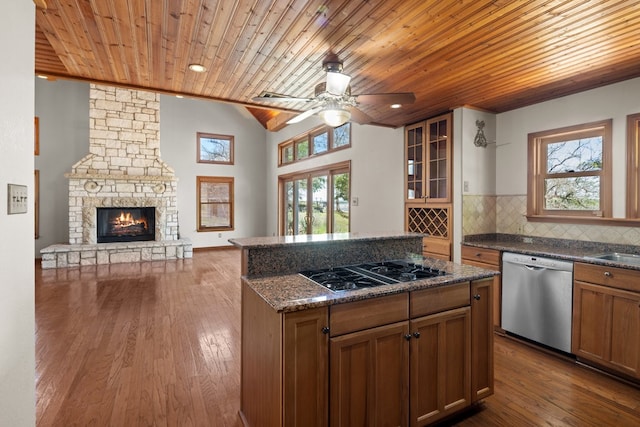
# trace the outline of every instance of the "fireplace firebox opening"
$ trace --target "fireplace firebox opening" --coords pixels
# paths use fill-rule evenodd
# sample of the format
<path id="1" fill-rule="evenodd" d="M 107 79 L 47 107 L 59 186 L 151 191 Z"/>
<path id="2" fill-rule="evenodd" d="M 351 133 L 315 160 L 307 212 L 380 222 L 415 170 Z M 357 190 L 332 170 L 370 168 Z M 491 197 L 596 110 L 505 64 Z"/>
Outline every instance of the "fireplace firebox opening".
<path id="1" fill-rule="evenodd" d="M 123 242 L 146 241 L 155 241 L 155 207 L 121 207 L 111 208 L 97 208 L 97 243 Z"/>

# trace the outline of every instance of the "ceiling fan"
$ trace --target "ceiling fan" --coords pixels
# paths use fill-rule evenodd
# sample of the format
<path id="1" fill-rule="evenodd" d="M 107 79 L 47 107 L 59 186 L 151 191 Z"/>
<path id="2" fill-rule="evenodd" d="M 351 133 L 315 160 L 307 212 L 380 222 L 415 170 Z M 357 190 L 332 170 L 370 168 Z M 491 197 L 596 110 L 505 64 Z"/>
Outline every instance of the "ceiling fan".
<path id="1" fill-rule="evenodd" d="M 389 93 L 352 95 L 349 84 L 351 79 L 349 75 L 342 73 L 343 63 L 334 54 L 330 54 L 323 62 L 323 68 L 326 73 L 326 81 L 315 86 L 314 98 L 300 98 L 266 92 L 252 99 L 256 102 L 307 102 L 314 105 L 285 123 L 289 124 L 298 123 L 315 114 L 319 115 L 328 126 L 337 127 L 351 120 L 361 124 L 371 123 L 375 120 L 356 107 L 360 104 L 387 104 L 396 108 L 403 104 L 409 104 L 415 102 L 415 96 L 412 92 L 400 93 Z"/>

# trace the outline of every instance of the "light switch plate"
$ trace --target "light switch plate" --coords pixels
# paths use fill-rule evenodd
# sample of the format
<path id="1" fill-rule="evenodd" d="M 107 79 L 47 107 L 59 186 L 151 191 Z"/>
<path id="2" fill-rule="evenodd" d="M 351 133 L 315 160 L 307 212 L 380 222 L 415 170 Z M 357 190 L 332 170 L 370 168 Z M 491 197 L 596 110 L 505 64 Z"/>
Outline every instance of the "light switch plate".
<path id="1" fill-rule="evenodd" d="M 24 185 L 8 184 L 7 194 L 8 196 L 8 214 L 14 214 L 27 213 L 28 199 L 28 191 L 27 186 Z"/>

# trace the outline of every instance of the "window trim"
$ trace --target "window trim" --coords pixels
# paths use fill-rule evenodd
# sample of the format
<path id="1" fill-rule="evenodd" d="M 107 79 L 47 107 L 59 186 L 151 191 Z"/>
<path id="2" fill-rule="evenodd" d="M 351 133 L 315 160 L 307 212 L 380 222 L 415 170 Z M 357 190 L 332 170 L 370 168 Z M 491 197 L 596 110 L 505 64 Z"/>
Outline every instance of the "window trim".
<path id="1" fill-rule="evenodd" d="M 605 220 L 612 220 L 612 166 L 611 162 L 612 154 L 612 119 L 600 121 L 537 132 L 528 134 L 528 149 L 527 220 L 535 222 L 599 223 Z M 603 136 L 602 155 L 602 168 L 599 174 L 600 178 L 600 210 L 597 217 L 595 211 L 551 211 L 543 209 L 543 192 L 546 167 L 541 163 L 545 156 L 542 150 L 549 142 L 557 142 L 571 138 L 596 134 Z"/>
<path id="2" fill-rule="evenodd" d="M 640 113 L 627 115 L 627 177 L 626 218 L 631 219 L 640 219 Z"/>
<path id="3" fill-rule="evenodd" d="M 209 232 L 230 231 L 234 230 L 234 177 L 206 176 L 196 176 L 196 220 L 197 232 Z M 201 226 L 201 209 L 202 205 L 201 200 L 201 187 L 203 183 L 225 183 L 229 184 L 229 200 L 228 202 L 230 211 L 229 214 L 229 225 L 212 227 Z"/>
<path id="4" fill-rule="evenodd" d="M 338 147 L 334 147 L 334 131 L 336 128 L 324 125 L 314 128 L 302 134 L 296 136 L 278 144 L 278 167 L 286 166 L 341 150 L 346 149 L 351 147 L 352 139 L 352 131 L 353 127 L 351 123 L 348 122 L 341 126 L 349 125 L 349 143 Z M 313 138 L 325 132 L 328 134 L 328 143 L 327 150 L 320 153 L 314 153 Z M 308 155 L 302 158 L 298 158 L 296 147 L 297 144 L 304 140 L 308 140 Z M 289 162 L 284 162 L 284 153 L 287 147 L 293 147 L 293 160 Z"/>

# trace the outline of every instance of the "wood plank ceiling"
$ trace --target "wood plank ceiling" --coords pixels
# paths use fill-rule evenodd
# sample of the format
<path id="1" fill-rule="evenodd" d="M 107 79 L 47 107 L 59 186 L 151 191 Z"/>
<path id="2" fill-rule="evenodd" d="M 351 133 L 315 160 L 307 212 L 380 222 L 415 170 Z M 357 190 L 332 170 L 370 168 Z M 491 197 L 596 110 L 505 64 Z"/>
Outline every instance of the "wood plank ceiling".
<path id="1" fill-rule="evenodd" d="M 394 110 L 385 105 L 359 105 L 376 123 L 398 127 L 465 105 L 502 112 L 569 94 L 640 76 L 640 1 L 600 0 L 163 0 L 46 0 L 46 8 L 37 8 L 35 74 L 113 84 L 243 104 L 264 124 L 276 114 L 250 99 L 266 91 L 298 97 L 312 97 L 315 85 L 324 81 L 322 61 L 331 51 L 344 61 L 344 72 L 352 76 L 351 91 L 355 94 L 372 93 L 415 92 L 416 103 Z M 298 111 L 306 107 L 302 103 L 268 105 Z M 198 75 L 187 68 L 192 62 L 204 65 L 207 71 Z"/>

